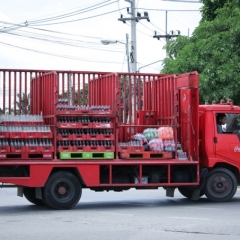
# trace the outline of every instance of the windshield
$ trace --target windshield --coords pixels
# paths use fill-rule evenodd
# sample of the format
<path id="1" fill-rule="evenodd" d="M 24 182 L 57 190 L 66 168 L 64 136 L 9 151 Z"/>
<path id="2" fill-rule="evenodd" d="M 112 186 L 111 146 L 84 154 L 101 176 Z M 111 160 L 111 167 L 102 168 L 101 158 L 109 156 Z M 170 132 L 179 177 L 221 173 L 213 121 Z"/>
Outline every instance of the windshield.
<path id="1" fill-rule="evenodd" d="M 240 114 L 226 114 L 227 121 L 226 123 L 223 127 L 223 131 L 228 132 L 238 132 L 240 129 Z"/>

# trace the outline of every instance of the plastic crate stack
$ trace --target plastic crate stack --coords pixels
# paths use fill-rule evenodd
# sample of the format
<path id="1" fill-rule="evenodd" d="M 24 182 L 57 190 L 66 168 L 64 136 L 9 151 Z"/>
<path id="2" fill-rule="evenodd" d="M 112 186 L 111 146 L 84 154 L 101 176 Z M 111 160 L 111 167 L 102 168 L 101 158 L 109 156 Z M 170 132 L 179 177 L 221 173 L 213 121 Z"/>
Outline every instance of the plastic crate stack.
<path id="1" fill-rule="evenodd" d="M 57 124 L 56 122 L 57 130 L 57 145 L 58 155 L 60 159 L 81 159 L 114 159 L 115 145 L 115 139 L 114 130 L 115 118 L 110 111 L 109 107 L 105 106 L 75 106 L 61 105 L 61 104 L 57 106 Z"/>
<path id="2" fill-rule="evenodd" d="M 32 115 L 2 115 L 0 118 L 1 123 L 0 128 L 0 159 L 14 158 L 27 159 L 39 158 L 48 159 L 52 159 L 54 150 L 53 143 L 53 135 L 50 129 L 50 126 L 44 125 L 43 121 L 42 116 Z"/>

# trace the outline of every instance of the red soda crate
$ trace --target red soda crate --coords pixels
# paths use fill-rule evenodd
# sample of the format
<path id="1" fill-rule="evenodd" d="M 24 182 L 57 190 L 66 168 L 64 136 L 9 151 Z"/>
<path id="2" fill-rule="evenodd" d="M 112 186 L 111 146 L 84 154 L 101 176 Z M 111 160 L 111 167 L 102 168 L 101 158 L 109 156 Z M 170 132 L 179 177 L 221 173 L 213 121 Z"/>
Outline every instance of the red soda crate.
<path id="1" fill-rule="evenodd" d="M 101 151 L 106 152 L 114 152 L 115 151 L 115 147 L 113 146 L 102 146 L 101 149 Z"/>
<path id="2" fill-rule="evenodd" d="M 108 111 L 93 111 L 92 115 L 93 114 L 105 115 L 109 115 L 112 114 L 112 111 L 110 110 Z"/>
<path id="3" fill-rule="evenodd" d="M 87 140 L 101 140 L 101 135 L 97 134 L 87 134 Z"/>
<path id="4" fill-rule="evenodd" d="M 10 151 L 10 146 L 1 146 L 0 149 L 0 153 L 9 153 Z"/>
<path id="5" fill-rule="evenodd" d="M 26 152 L 31 153 L 39 153 L 40 151 L 40 146 L 27 146 L 25 147 L 26 151 Z"/>
<path id="6" fill-rule="evenodd" d="M 53 137 L 53 133 L 51 132 L 39 132 L 38 135 L 39 138 L 52 138 Z"/>
<path id="7" fill-rule="evenodd" d="M 25 133 L 23 132 L 10 132 L 9 134 L 9 138 L 18 138 L 16 139 L 21 138 L 25 138 Z"/>
<path id="8" fill-rule="evenodd" d="M 44 125 L 44 121 L 35 121 L 37 122 L 33 121 L 28 121 L 26 122 L 20 122 L 20 124 L 29 125 Z"/>
<path id="9" fill-rule="evenodd" d="M 73 147 L 71 146 L 59 146 L 58 148 L 58 152 L 72 152 L 73 151 Z"/>
<path id="10" fill-rule="evenodd" d="M 89 149 L 90 147 L 89 151 L 92 152 L 101 152 L 102 151 L 102 147 L 100 146 L 90 146 Z"/>
<path id="11" fill-rule="evenodd" d="M 7 158 L 7 154 L 5 153 L 0 153 L 0 159 L 6 159 Z"/>
<path id="12" fill-rule="evenodd" d="M 132 146 L 120 146 L 122 147 L 118 147 L 118 151 L 121 152 L 132 152 Z"/>
<path id="13" fill-rule="evenodd" d="M 132 146 L 132 149 L 130 149 L 134 152 L 144 152 L 144 147 L 142 146 Z"/>
<path id="14" fill-rule="evenodd" d="M 39 134 L 38 132 L 25 132 L 24 135 L 25 133 L 25 138 L 29 139 L 34 138 L 38 138 Z"/>
<path id="15" fill-rule="evenodd" d="M 79 110 L 56 110 L 56 114 L 59 115 L 77 115 L 81 113 L 81 111 Z"/>
<path id="16" fill-rule="evenodd" d="M 14 146 L 16 147 L 11 147 L 11 152 L 14 153 L 22 153 L 26 152 L 25 146 Z"/>
<path id="17" fill-rule="evenodd" d="M 64 135 L 58 134 L 57 137 L 58 140 L 73 140 L 72 135 L 69 134 L 68 136 L 68 134 Z"/>
<path id="18" fill-rule="evenodd" d="M 88 146 L 73 146 L 73 152 L 86 152 L 90 151 L 90 147 Z"/>
<path id="19" fill-rule="evenodd" d="M 54 147 L 52 146 L 41 146 L 40 148 L 40 152 L 43 153 L 47 153 L 54 152 Z"/>
<path id="20" fill-rule="evenodd" d="M 114 140 L 114 135 L 112 134 L 101 134 L 100 137 L 101 135 L 101 139 L 99 140 Z"/>
<path id="21" fill-rule="evenodd" d="M 0 138 L 9 138 L 9 132 L 0 132 Z"/>
<path id="22" fill-rule="evenodd" d="M 82 123 L 72 122 L 73 123 L 62 122 L 58 122 L 57 125 L 58 128 L 82 128 Z"/>
<path id="23" fill-rule="evenodd" d="M 53 156 L 52 152 L 48 152 L 50 153 L 45 153 L 43 154 L 43 158 L 48 159 L 52 159 L 53 157 Z"/>
<path id="24" fill-rule="evenodd" d="M 92 128 L 93 127 L 93 123 L 88 122 L 86 123 L 82 123 L 82 127 L 80 128 Z"/>
<path id="25" fill-rule="evenodd" d="M 109 122 L 111 123 L 92 123 L 92 128 L 104 129 L 109 128 L 113 128 L 113 123 Z"/>
<path id="26" fill-rule="evenodd" d="M 126 159 L 139 159 L 137 160 L 152 159 L 159 160 L 172 159 L 173 157 L 173 156 L 172 152 L 121 152 L 120 155 L 121 158 Z"/>
<path id="27" fill-rule="evenodd" d="M 72 140 L 87 140 L 87 135 L 85 134 L 73 134 L 72 136 Z"/>

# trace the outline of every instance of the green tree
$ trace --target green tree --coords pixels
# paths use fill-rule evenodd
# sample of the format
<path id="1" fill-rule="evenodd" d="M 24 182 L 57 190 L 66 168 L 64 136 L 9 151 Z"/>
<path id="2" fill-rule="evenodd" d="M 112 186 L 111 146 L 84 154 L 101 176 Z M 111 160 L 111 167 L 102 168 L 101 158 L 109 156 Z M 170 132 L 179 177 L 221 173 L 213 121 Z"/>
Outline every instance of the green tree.
<path id="1" fill-rule="evenodd" d="M 216 12 L 216 10 L 222 8 L 227 1 L 228 3 L 228 0 L 201 0 L 202 4 L 203 2 L 203 7 L 201 9 L 202 17 L 202 21 L 210 21 L 214 20 L 217 15 Z"/>
<path id="2" fill-rule="evenodd" d="M 21 95 L 18 93 L 17 95 L 18 101 L 16 101 L 16 112 L 18 115 L 21 111 L 21 114 L 30 114 L 30 94 L 22 93 L 22 95 Z"/>
<path id="3" fill-rule="evenodd" d="M 192 37 L 188 39 L 185 37 L 179 37 L 175 40 L 170 41 L 166 47 L 170 55 L 165 59 L 164 64 L 163 73 L 172 73 L 176 74 L 184 72 L 197 71 L 200 73 L 200 92 L 201 102 L 208 101 L 230 98 L 237 104 L 240 104 L 240 27 L 239 23 L 240 19 L 240 10 L 237 6 L 238 0 L 228 1 L 222 8 L 215 10 L 216 16 L 213 21 L 203 21 L 195 30 Z"/>
<path id="4" fill-rule="evenodd" d="M 83 88 L 85 89 L 81 88 L 78 93 L 78 89 L 75 89 L 75 93 L 73 97 L 72 95 L 73 102 L 71 103 L 74 105 L 88 105 L 88 83 L 85 83 L 85 88 Z M 64 94 L 59 94 L 59 98 L 61 99 L 62 98 L 68 98 L 69 96 L 68 97 L 68 92 L 66 91 L 65 90 Z"/>

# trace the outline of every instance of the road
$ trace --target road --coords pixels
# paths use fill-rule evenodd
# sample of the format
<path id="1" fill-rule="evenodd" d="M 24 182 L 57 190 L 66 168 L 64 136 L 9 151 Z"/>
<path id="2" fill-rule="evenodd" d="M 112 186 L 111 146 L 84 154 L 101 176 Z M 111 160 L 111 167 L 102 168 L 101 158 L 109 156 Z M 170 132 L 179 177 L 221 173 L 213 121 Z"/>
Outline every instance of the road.
<path id="1" fill-rule="evenodd" d="M 131 190 L 119 193 L 115 192 L 104 192 L 98 193 L 88 190 L 83 190 L 83 195 L 78 205 L 73 209 L 65 211 L 52 210 L 45 207 L 34 206 L 24 198 L 16 197 L 16 189 L 0 189 L 0 240 L 10 239 L 19 240 L 38 240 L 42 239 L 47 240 L 66 239 L 95 240 L 157 240 L 161 239 L 166 240 L 172 239 L 181 240 L 181 239 L 188 240 L 209 240 L 225 240 L 240 239 L 240 229 L 239 225 L 240 219 L 239 209 L 240 199 L 240 190 L 238 190 L 232 201 L 225 203 L 214 203 L 210 202 L 204 197 L 197 201 L 191 201 L 183 197 L 176 190 L 174 198 L 166 198 L 164 189 L 154 190 Z"/>

